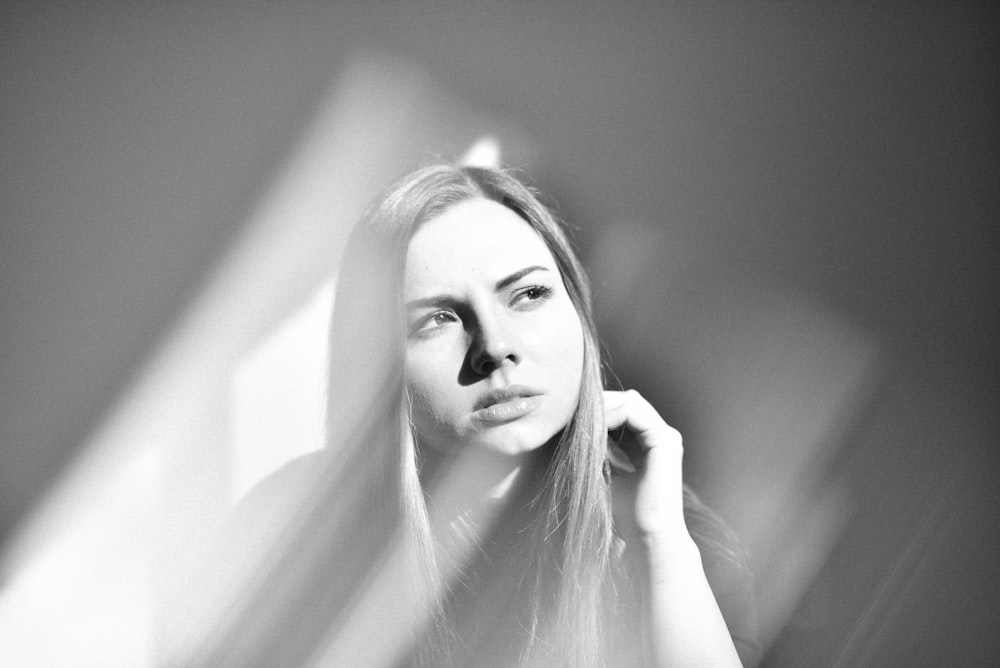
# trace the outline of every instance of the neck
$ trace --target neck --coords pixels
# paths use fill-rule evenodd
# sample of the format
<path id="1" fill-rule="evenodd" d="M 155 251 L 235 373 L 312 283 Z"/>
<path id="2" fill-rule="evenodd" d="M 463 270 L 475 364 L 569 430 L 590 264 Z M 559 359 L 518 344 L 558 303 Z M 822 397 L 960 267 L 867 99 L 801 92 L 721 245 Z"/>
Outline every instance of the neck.
<path id="1" fill-rule="evenodd" d="M 469 449 L 455 455 L 435 453 L 432 457 L 434 461 L 428 463 L 432 479 L 422 481 L 428 493 L 432 513 L 442 519 L 475 510 L 481 506 L 506 502 L 518 487 L 532 459 L 531 455 L 507 455 L 483 450 Z"/>
<path id="2" fill-rule="evenodd" d="M 544 453 L 536 452 L 519 455 L 508 455 L 468 448 L 454 456 L 434 453 L 429 467 L 432 479 L 423 481 L 428 495 L 428 506 L 431 528 L 440 549 L 441 566 L 445 569 L 460 568 L 494 531 L 505 513 L 525 512 L 523 508 L 515 507 L 519 499 L 532 498 L 532 487 L 543 461 Z"/>

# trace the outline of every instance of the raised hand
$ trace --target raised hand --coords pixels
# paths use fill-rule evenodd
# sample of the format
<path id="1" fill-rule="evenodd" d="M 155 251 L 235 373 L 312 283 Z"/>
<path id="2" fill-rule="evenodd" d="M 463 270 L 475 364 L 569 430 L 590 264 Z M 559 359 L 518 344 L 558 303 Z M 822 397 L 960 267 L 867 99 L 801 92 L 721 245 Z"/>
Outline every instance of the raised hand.
<path id="1" fill-rule="evenodd" d="M 643 631 L 647 664 L 653 666 L 740 666 L 740 660 L 704 572 L 698 548 L 688 532 L 684 521 L 682 470 L 683 447 L 680 433 L 666 423 L 652 405 L 634 390 L 624 392 L 606 391 L 604 395 L 606 423 L 611 434 L 609 442 L 609 459 L 612 468 L 611 491 L 616 530 L 626 543 L 626 554 L 637 567 L 643 593 Z"/>
<path id="2" fill-rule="evenodd" d="M 665 422 L 653 406 L 635 390 L 604 392 L 606 424 L 609 430 L 609 457 L 612 467 L 611 489 L 616 528 L 629 545 L 637 539 L 649 544 L 654 542 L 662 546 L 690 539 L 684 523 L 682 469 L 683 447 L 680 433 Z"/>

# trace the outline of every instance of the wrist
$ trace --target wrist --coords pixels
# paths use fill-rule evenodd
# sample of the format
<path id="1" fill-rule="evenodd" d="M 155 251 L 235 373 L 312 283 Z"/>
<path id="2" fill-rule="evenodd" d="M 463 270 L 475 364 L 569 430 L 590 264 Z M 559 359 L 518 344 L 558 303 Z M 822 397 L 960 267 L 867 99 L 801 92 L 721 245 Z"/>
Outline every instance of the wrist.
<path id="1" fill-rule="evenodd" d="M 687 531 L 683 530 L 679 532 L 648 532 L 643 534 L 638 542 L 639 551 L 644 561 L 651 567 L 675 567 L 691 564 L 701 565 L 701 557 L 699 548 Z"/>
<path id="2" fill-rule="evenodd" d="M 627 559 L 636 577 L 648 586 L 659 587 L 667 586 L 672 588 L 705 577 L 699 549 L 691 537 L 666 536 L 658 534 L 644 534 L 640 540 L 635 541 L 633 549 L 629 550 Z"/>

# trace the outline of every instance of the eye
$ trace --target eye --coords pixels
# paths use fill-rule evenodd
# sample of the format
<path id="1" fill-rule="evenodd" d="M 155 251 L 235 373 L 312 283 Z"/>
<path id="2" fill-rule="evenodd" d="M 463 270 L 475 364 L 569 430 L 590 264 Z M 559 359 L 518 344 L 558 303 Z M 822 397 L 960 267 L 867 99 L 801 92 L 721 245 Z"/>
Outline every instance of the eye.
<path id="1" fill-rule="evenodd" d="M 554 292 L 552 288 L 541 285 L 531 285 L 517 291 L 514 296 L 511 302 L 513 306 L 522 310 L 530 309 L 547 300 Z"/>
<path id="2" fill-rule="evenodd" d="M 440 310 L 429 314 L 416 322 L 411 328 L 411 334 L 418 336 L 428 336 L 433 334 L 452 323 L 458 322 L 458 318 L 456 314 L 451 311 L 445 310 Z"/>

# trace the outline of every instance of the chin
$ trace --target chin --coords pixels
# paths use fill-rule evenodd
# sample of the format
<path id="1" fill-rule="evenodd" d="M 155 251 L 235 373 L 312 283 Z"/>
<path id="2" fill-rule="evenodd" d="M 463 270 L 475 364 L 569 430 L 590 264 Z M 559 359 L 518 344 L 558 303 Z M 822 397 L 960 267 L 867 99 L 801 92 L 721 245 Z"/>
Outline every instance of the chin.
<path id="1" fill-rule="evenodd" d="M 491 443 L 480 446 L 484 449 L 499 454 L 511 456 L 523 455 L 539 449 L 544 443 L 534 444 L 505 442 L 498 444 Z"/>
<path id="2" fill-rule="evenodd" d="M 560 430 L 542 430 L 535 428 L 524 428 L 520 425 L 508 425 L 506 429 L 501 429 L 485 438 L 473 439 L 472 446 L 505 455 L 518 455 L 525 454 L 539 450 L 552 440 L 558 434 Z"/>

